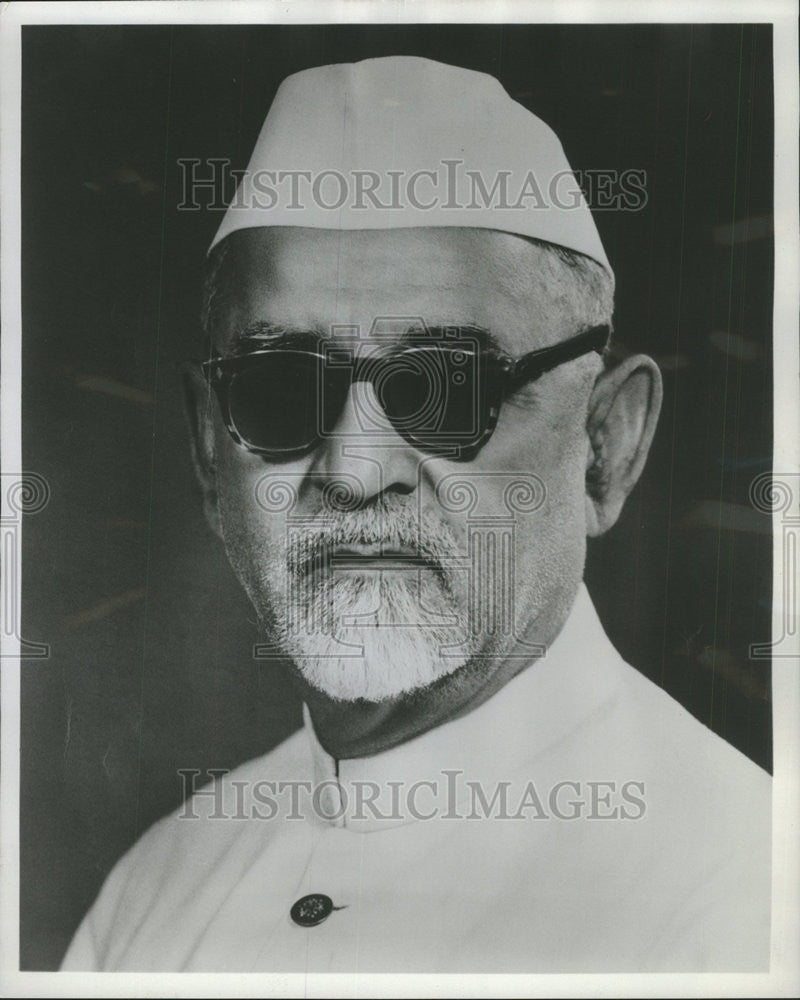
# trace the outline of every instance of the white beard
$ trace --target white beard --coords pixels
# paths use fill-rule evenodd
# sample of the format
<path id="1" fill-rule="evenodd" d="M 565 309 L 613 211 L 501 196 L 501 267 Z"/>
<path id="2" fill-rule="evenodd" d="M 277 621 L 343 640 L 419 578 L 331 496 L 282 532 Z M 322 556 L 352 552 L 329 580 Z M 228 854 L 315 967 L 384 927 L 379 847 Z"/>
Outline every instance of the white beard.
<path id="1" fill-rule="evenodd" d="M 467 655 L 447 655 L 447 648 L 465 639 L 463 617 L 438 583 L 420 578 L 434 575 L 429 571 L 385 571 L 358 575 L 341 573 L 341 578 L 327 583 L 312 583 L 307 599 L 297 604 L 293 622 L 283 622 L 279 642 L 295 660 L 302 675 L 312 685 L 336 700 L 364 699 L 375 703 L 424 687 L 464 665 Z"/>
<path id="2" fill-rule="evenodd" d="M 427 686 L 465 665 L 477 644 L 469 626 L 465 597 L 457 594 L 453 571 L 444 566 L 458 551 L 455 539 L 445 525 L 420 523 L 415 512 L 404 505 L 396 509 L 364 510 L 320 519 L 318 526 L 305 528 L 286 545 L 281 586 L 272 572 L 272 589 L 286 595 L 285 613 L 276 616 L 274 631 L 278 644 L 294 660 L 305 681 L 335 700 L 380 702 Z M 427 561 L 423 568 L 364 570 L 331 566 L 325 546 L 380 542 L 389 547 L 411 546 Z"/>

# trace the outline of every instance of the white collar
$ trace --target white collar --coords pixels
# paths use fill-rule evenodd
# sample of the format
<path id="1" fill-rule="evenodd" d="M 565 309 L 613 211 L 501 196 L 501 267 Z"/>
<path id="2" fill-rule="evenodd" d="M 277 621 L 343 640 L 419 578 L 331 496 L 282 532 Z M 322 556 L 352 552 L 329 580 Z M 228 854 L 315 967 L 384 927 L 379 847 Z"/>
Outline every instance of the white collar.
<path id="1" fill-rule="evenodd" d="M 477 780 L 491 785 L 506 780 L 572 731 L 613 696 L 620 673 L 609 667 L 623 662 L 606 636 L 585 585 L 581 584 L 567 622 L 545 656 L 530 663 L 489 699 L 470 712 L 395 747 L 369 757 L 336 760 L 323 749 L 315 734 L 308 710 L 304 705 L 305 729 L 310 742 L 315 786 L 325 785 L 323 812 L 335 816 L 334 825 L 366 831 L 402 824 L 416 818 L 402 807 L 396 820 L 375 819 L 368 808 L 360 810 L 363 815 L 352 819 L 352 807 L 360 793 L 356 787 L 359 783 L 374 783 L 381 789 L 381 796 L 387 796 L 390 781 L 407 791 L 416 782 L 436 782 L 443 795 L 447 771 L 462 771 L 466 780 Z M 426 809 L 435 792 L 425 788 Z"/>

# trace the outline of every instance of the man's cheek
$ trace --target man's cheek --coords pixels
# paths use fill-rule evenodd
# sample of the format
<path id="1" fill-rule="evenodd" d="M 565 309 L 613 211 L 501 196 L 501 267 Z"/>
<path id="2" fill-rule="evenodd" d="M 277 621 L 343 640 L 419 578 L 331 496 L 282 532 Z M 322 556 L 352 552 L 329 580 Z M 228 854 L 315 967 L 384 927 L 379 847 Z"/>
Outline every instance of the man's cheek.
<path id="1" fill-rule="evenodd" d="M 565 470 L 572 467 L 582 446 L 585 420 L 579 405 L 571 405 L 576 401 L 568 399 L 552 400 L 537 413 L 524 408 L 509 406 L 507 414 L 501 414 L 501 422 L 478 460 L 498 472 L 532 472 L 543 478 L 563 477 Z"/>
<path id="2" fill-rule="evenodd" d="M 268 514 L 259 508 L 254 498 L 254 491 L 248 483 L 242 480 L 227 485 L 219 493 L 220 516 L 227 553 L 233 567 L 240 579 L 256 580 L 263 577 L 266 570 L 273 567 L 279 557 L 280 543 L 282 536 L 282 526 L 277 524 L 278 516 Z"/>

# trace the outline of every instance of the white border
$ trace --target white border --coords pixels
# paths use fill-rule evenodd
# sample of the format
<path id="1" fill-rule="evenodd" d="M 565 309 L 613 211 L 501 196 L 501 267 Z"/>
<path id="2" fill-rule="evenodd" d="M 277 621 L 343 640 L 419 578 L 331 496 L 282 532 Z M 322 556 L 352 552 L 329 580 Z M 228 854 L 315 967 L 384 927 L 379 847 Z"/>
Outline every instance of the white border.
<path id="1" fill-rule="evenodd" d="M 20 87 L 21 55 L 19 41 L 11 45 L 5 11 L 0 16 L 0 165 L 0 291 L 0 460 L 3 474 L 0 478 L 0 516 L 5 520 L 10 514 L 7 500 L 6 475 L 21 472 L 21 279 L 19 263 L 21 254 L 20 155 Z M 20 692 L 19 642 L 1 629 L 0 634 L 0 701 L 2 722 L 0 756 L 0 948 L 0 991 L 5 993 L 9 969 L 17 967 L 19 932 L 19 826 Z M 16 594 L 21 594 L 21 524 L 17 529 L 17 553 L 13 580 L 0 550 L 0 615 L 5 612 L 8 587 Z"/>
<path id="2" fill-rule="evenodd" d="M 0 3 L 1 111 L 0 149 L 2 324 L 2 438 L 0 444 L 4 472 L 21 470 L 20 383 L 21 323 L 20 294 L 20 28 L 22 24 L 351 23 L 706 23 L 773 22 L 774 29 L 775 101 L 775 221 L 774 388 L 775 472 L 800 472 L 800 336 L 798 330 L 798 275 L 800 271 L 798 180 L 798 88 L 797 3 L 793 0 L 637 0 L 351 0 L 179 0 L 175 2 Z M 771 972 L 767 974 L 647 975 L 510 975 L 460 976 L 137 974 L 18 973 L 19 835 L 19 667 L 17 641 L 4 644 L 2 670 L 2 814 L 0 818 L 0 995 L 41 996 L 277 996 L 521 996 L 656 996 L 795 996 L 800 994 L 800 881 L 798 874 L 800 799 L 800 657 L 775 661 L 773 668 L 773 728 L 775 748 L 773 811 L 773 911 Z M 781 636 L 781 521 L 775 513 L 774 636 Z M 3 579 L 3 586 L 21 586 L 18 566 L 15 580 Z"/>

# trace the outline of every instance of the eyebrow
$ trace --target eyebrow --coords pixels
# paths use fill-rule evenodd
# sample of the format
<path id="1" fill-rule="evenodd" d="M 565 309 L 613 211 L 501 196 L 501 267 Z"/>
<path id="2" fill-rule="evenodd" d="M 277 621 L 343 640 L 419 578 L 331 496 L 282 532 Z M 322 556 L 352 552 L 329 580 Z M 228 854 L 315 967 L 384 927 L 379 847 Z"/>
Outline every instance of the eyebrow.
<path id="1" fill-rule="evenodd" d="M 322 336 L 322 330 L 315 328 L 303 328 L 262 320 L 258 320 L 237 331 L 234 337 L 234 346 L 238 347 L 249 342 L 258 341 L 280 342 L 287 341 L 305 340 L 311 337 L 318 338 Z"/>
<path id="2" fill-rule="evenodd" d="M 321 326 L 301 327 L 259 320 L 247 325 L 236 333 L 234 340 L 234 349 L 238 352 L 256 343 L 261 344 L 265 342 L 275 346 L 307 345 L 307 343 L 331 338 Z M 480 346 L 495 353 L 502 353 L 503 349 L 494 334 L 486 328 L 474 323 L 453 323 L 438 322 L 426 323 L 422 326 L 410 326 L 400 339 L 399 343 L 422 336 L 428 339 L 445 342 L 459 337 L 473 337 Z"/>

